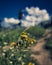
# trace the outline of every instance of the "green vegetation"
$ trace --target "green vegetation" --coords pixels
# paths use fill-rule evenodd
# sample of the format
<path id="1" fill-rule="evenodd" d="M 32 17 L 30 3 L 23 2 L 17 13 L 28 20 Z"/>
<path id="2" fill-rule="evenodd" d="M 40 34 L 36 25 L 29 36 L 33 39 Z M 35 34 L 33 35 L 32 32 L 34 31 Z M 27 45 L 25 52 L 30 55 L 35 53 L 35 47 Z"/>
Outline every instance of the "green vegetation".
<path id="1" fill-rule="evenodd" d="M 16 42 L 19 36 L 24 29 L 25 28 L 17 28 L 19 29 L 15 28 L 17 29 L 9 30 L 11 29 L 3 31 L 0 33 L 0 39 L 2 39 L 2 42 L 9 42 L 7 43 L 12 42 L 14 42 L 12 41 Z M 1 41 L 0 40 L 0 42 L 1 42 Z"/>
<path id="2" fill-rule="evenodd" d="M 52 35 L 47 41 L 45 45 L 45 49 L 49 51 L 50 55 L 51 56 L 49 56 L 52 61 Z"/>
<path id="3" fill-rule="evenodd" d="M 9 30 L 10 29 L 3 31 L 5 32 L 1 32 L 0 35 L 0 39 L 2 39 L 2 42 L 9 42 L 7 43 L 12 42 L 17 42 L 17 40 L 19 36 L 21 33 L 25 28 L 15 28 L 17 29 Z M 30 29 L 25 32 L 28 32 L 30 35 L 30 37 L 35 37 L 33 38 L 40 39 L 38 38 L 42 37 L 43 33 L 44 35 L 45 29 L 38 26 L 34 26 L 36 27 L 31 27 Z M 0 42 L 1 42 L 1 41 L 0 40 Z"/>
<path id="4" fill-rule="evenodd" d="M 51 52 L 52 50 L 52 36 L 49 38 L 48 39 L 45 45 L 45 48 Z"/>
<path id="5" fill-rule="evenodd" d="M 34 26 L 36 27 L 32 27 L 28 30 L 26 31 L 29 33 L 34 37 L 37 39 L 39 39 L 41 37 L 43 37 L 41 36 L 45 33 L 45 29 L 44 28 L 39 26 Z"/>
<path id="6" fill-rule="evenodd" d="M 33 65 L 36 64 L 34 65 L 38 65 L 36 60 L 33 60 L 31 57 L 30 46 L 36 42 L 37 41 L 33 39 L 35 38 L 31 38 L 29 34 L 30 33 L 24 32 L 23 33 L 24 28 L 17 28 L 19 29 L 8 30 L 10 29 L 3 31 L 5 32 L 1 31 L 0 36 L 0 65 L 18 65 L 16 64 L 21 65 L 31 65 L 29 64 Z M 24 38 L 25 36 L 25 40 Z"/>
<path id="7" fill-rule="evenodd" d="M 23 33 L 24 35 L 21 35 L 24 29 L 26 28 L 21 28 L 20 27 L 15 29 L 6 29 L 6 30 L 1 30 L 1 32 L 0 32 L 0 58 L 1 60 L 0 60 L 0 65 L 17 65 L 18 62 L 18 65 L 30 65 L 31 64 L 33 65 L 33 62 L 35 65 L 38 65 L 36 60 L 34 60 L 29 55 L 31 55 L 31 53 L 29 48 L 30 48 L 30 44 L 31 42 L 34 43 L 34 42 L 32 42 L 35 39 L 35 41 L 39 39 L 42 38 L 42 35 L 45 33 L 45 29 L 43 27 L 40 27 L 40 26 L 31 27 L 28 30 L 26 30 L 26 33 Z M 45 47 L 46 49 L 48 49 L 50 52 L 52 52 L 52 36 L 47 40 L 47 42 L 46 42 Z M 7 49 L 3 49 L 4 46 L 8 46 Z M 21 41 L 20 42 L 17 41 L 23 39 L 22 41 L 22 44 L 21 44 Z M 16 44 L 19 45 L 19 47 L 18 46 L 16 46 Z M 20 37 L 23 36 L 23 38 Z M 20 46 L 19 44 L 21 44 Z M 18 43 L 20 43 L 18 44 Z M 11 45 L 11 44 L 13 44 Z M 49 29 L 50 29 L 50 28 Z M 27 34 L 26 33 L 27 33 Z M 21 36 L 20 35 L 21 35 Z M 25 37 L 25 38 L 24 38 Z M 24 38 L 24 39 L 23 39 Z M 9 48 L 8 48 L 9 47 Z M 52 54 L 52 53 L 51 53 Z M 29 59 L 30 58 L 30 59 Z M 25 63 L 25 64 L 24 64 Z"/>

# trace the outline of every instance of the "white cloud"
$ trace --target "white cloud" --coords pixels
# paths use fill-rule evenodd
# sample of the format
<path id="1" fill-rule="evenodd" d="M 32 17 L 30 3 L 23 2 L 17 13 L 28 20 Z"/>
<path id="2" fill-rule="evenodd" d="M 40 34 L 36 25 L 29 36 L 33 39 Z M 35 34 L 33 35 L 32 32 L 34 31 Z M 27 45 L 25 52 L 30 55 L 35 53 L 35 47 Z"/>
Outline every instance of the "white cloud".
<path id="1" fill-rule="evenodd" d="M 26 27 L 31 25 L 32 26 L 36 25 L 41 22 L 44 21 L 49 20 L 49 14 L 48 14 L 46 9 L 41 10 L 37 7 L 32 7 L 30 8 L 26 7 L 26 9 L 25 9 L 28 14 L 29 15 L 25 16 L 24 20 L 21 21 L 23 21 L 22 25 L 26 26 Z"/>
<path id="2" fill-rule="evenodd" d="M 10 18 L 4 18 L 4 21 L 7 23 L 18 24 L 19 22 L 19 20 L 18 19 Z"/>
<path id="3" fill-rule="evenodd" d="M 3 20 L 1 25 L 3 26 L 1 27 L 12 27 L 13 23 L 14 25 L 19 23 L 20 21 L 18 19 L 10 18 L 4 18 L 4 20 Z"/>
<path id="4" fill-rule="evenodd" d="M 33 15 L 41 13 L 39 11 L 39 8 L 37 6 L 36 8 L 32 7 L 30 8 L 26 7 L 26 11 L 29 12 L 27 13 Z"/>
<path id="5" fill-rule="evenodd" d="M 22 22 L 21 26 L 26 26 L 24 27 L 33 26 L 35 25 L 35 22 L 24 20 L 20 21 Z"/>
<path id="6" fill-rule="evenodd" d="M 30 8 L 26 7 L 25 10 L 22 11 L 26 11 L 27 14 L 28 12 L 27 16 L 24 12 L 23 15 L 22 19 L 23 17 L 22 21 L 21 19 L 21 26 L 26 26 L 24 27 L 30 26 L 34 26 L 43 21 L 49 20 L 50 17 L 46 9 L 42 9 L 42 10 L 38 7 L 32 7 Z M 2 26 L 5 27 L 12 27 L 12 25 L 18 24 L 20 21 L 20 20 L 13 18 L 4 18 L 3 23 L 2 21 Z"/>

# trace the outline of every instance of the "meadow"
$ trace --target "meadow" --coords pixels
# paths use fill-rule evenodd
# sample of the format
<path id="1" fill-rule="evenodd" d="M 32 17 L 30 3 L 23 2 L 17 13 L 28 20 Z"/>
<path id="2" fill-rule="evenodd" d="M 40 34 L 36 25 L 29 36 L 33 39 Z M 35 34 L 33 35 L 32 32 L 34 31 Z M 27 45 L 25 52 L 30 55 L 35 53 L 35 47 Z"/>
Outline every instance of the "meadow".
<path id="1" fill-rule="evenodd" d="M 15 29 L 7 29 L 3 31 L 4 30 L 1 30 L 0 35 L 0 65 L 38 65 L 38 63 L 36 59 L 35 60 L 32 58 L 31 57 L 31 51 L 30 50 L 31 46 L 35 45 L 34 46 L 37 44 L 37 40 L 38 40 L 43 37 L 43 33 L 44 34 L 46 29 L 43 29 L 45 28 L 38 26 L 34 26 L 36 27 L 31 27 L 25 31 L 23 30 L 27 29 L 22 27 L 21 29 L 20 27 Z M 48 49 L 46 50 L 50 51 L 51 55 L 52 53 L 51 54 L 52 48 L 52 35 L 48 40 L 46 39 L 47 42 L 46 43 L 44 47 L 46 48 L 44 49 Z M 52 30 L 50 27 L 51 31 L 52 31 Z M 51 32 L 51 34 L 52 34 L 52 33 Z"/>

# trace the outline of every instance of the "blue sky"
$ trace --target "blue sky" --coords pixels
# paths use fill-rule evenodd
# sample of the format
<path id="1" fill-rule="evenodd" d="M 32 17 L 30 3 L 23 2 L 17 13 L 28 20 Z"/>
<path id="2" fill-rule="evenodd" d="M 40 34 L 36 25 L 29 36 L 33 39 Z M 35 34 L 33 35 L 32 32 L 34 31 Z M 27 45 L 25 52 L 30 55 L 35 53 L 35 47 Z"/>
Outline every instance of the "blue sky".
<path id="1" fill-rule="evenodd" d="M 17 18 L 19 10 L 21 10 L 22 8 L 22 10 L 26 8 L 26 7 L 30 7 L 34 6 L 35 7 L 39 7 L 41 9 L 46 9 L 51 16 L 52 12 L 52 0 L 0 0 L 0 19 L 6 18 L 4 17 L 11 18 L 12 17 Z"/>

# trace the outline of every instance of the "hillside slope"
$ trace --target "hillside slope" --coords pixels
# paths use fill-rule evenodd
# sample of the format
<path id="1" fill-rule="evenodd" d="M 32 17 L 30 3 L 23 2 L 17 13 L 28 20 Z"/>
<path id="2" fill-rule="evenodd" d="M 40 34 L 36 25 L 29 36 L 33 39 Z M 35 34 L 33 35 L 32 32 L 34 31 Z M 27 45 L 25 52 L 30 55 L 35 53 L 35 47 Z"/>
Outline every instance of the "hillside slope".
<path id="1" fill-rule="evenodd" d="M 43 38 L 39 39 L 36 46 L 32 46 L 31 49 L 32 54 L 31 57 L 32 57 L 38 61 L 40 65 L 52 65 L 52 60 L 48 57 L 50 56 L 48 51 L 44 49 L 44 46 L 46 42 L 45 39 L 50 37 L 51 36 L 50 31 L 51 30 L 46 30 L 45 35 L 44 33 L 45 36 Z"/>

